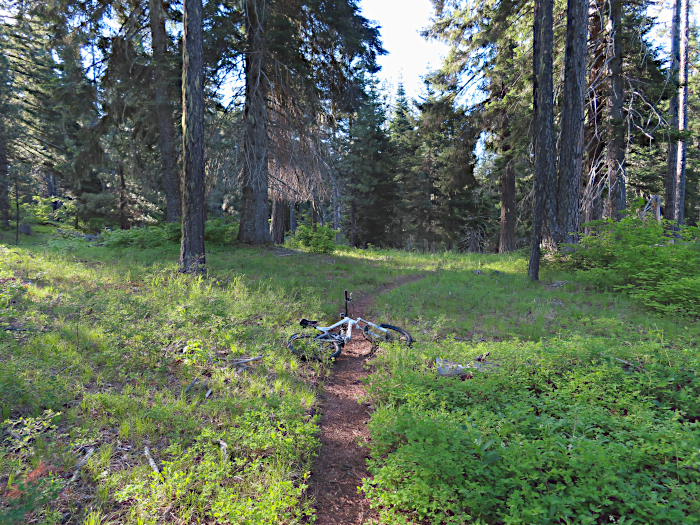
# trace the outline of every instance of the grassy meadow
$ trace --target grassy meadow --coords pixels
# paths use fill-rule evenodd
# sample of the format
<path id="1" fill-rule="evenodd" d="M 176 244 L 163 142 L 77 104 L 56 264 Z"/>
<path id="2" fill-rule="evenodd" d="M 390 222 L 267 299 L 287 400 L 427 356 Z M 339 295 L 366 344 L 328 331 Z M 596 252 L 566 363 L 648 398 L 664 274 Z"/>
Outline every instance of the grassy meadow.
<path id="1" fill-rule="evenodd" d="M 175 273 L 179 246 L 172 243 L 151 249 L 107 247 L 38 227 L 38 234 L 14 245 L 8 232 L 0 240 L 0 403 L 3 421 L 0 454 L 0 523 L 136 524 L 175 523 L 293 524 L 314 520 L 306 490 L 318 444 L 318 395 L 333 364 L 301 362 L 283 346 L 300 317 L 334 320 L 343 307 L 342 290 L 370 293 L 408 274 L 426 277 L 375 297 L 372 320 L 403 326 L 419 341 L 412 348 L 386 347 L 377 352 L 367 387 L 377 409 L 372 419 L 371 467 L 376 478 L 362 487 L 381 511 L 383 523 L 698 523 L 700 380 L 697 376 L 699 328 L 695 321 L 654 314 L 620 293 L 591 290 L 578 282 L 576 274 L 547 268 L 540 283 L 528 283 L 523 256 L 340 249 L 330 256 L 260 247 L 214 246 L 207 255 L 208 278 L 193 278 Z M 435 375 L 435 357 L 467 363 L 489 350 L 491 365 L 462 378 L 442 378 Z"/>

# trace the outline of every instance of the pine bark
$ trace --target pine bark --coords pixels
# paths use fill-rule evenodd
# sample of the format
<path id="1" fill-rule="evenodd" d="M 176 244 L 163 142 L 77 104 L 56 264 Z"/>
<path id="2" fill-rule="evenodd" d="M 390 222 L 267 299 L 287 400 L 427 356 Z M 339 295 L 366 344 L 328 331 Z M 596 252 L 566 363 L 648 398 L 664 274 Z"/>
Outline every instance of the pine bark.
<path id="1" fill-rule="evenodd" d="M 119 208 L 120 214 L 120 230 L 126 230 L 130 229 L 130 225 L 128 220 L 127 211 L 127 191 L 123 163 L 120 161 L 118 169 L 118 172 L 120 180 L 120 204 Z"/>
<path id="2" fill-rule="evenodd" d="M 182 213 L 182 201 L 180 177 L 176 170 L 177 156 L 175 149 L 175 130 L 167 87 L 168 68 L 166 63 L 167 41 L 164 12 L 161 0 L 150 0 L 150 27 L 151 31 L 154 66 L 154 71 L 153 75 L 156 107 L 155 115 L 157 124 L 162 173 L 166 202 L 166 221 L 171 223 L 180 221 Z"/>
<path id="3" fill-rule="evenodd" d="M 679 106 L 678 91 L 680 60 L 680 34 L 681 0 L 676 0 L 671 33 L 671 56 L 670 81 L 673 94 L 669 102 L 669 126 L 670 132 L 668 152 L 665 192 L 664 218 L 668 220 L 675 220 L 675 202 L 677 177 L 678 147 L 676 133 L 678 129 L 678 112 Z"/>
<path id="4" fill-rule="evenodd" d="M 608 215 L 615 220 L 620 220 L 626 207 L 625 171 L 624 167 L 625 157 L 625 131 L 623 110 L 624 94 L 624 82 L 622 69 L 623 63 L 620 31 L 622 26 L 622 0 L 613 0 L 611 6 L 611 39 L 613 55 L 609 61 L 610 81 L 610 98 L 608 107 L 609 133 L 608 147 L 606 161 L 609 178 Z"/>
<path id="5" fill-rule="evenodd" d="M 587 146 L 585 170 L 588 178 L 587 185 L 587 196 L 588 200 L 583 203 L 585 211 L 584 218 L 585 222 L 591 222 L 602 218 L 603 207 L 602 197 L 594 193 L 595 186 L 599 182 L 601 175 L 600 165 L 606 145 L 603 134 L 604 101 L 603 92 L 601 88 L 601 78 L 605 65 L 605 43 L 603 39 L 603 27 L 601 9 L 596 0 L 592 0 L 589 14 L 591 18 L 590 35 L 590 41 L 594 43 L 593 54 L 593 61 L 591 65 L 589 76 L 588 113 L 587 128 L 585 139 Z M 586 229 L 586 234 L 590 233 L 590 229 Z"/>
<path id="6" fill-rule="evenodd" d="M 266 72 L 266 41 L 263 27 L 266 5 L 263 0 L 246 0 L 246 52 L 245 56 L 246 98 L 244 120 L 244 164 L 242 182 L 242 208 L 238 238 L 240 242 L 258 245 L 271 241 L 268 219 L 268 119 L 269 121 L 267 103 L 270 88 Z"/>
<path id="7" fill-rule="evenodd" d="M 290 232 L 295 233 L 297 229 L 296 207 L 298 205 L 294 202 L 290 202 Z"/>
<path id="8" fill-rule="evenodd" d="M 674 205 L 674 219 L 680 226 L 684 221 L 686 186 L 686 142 L 682 133 L 688 129 L 687 114 L 688 90 L 688 49 L 689 27 L 689 7 L 688 0 L 681 0 L 680 35 L 679 80 L 678 111 L 678 130 L 681 134 L 678 141 L 677 146 L 676 179 Z"/>
<path id="9" fill-rule="evenodd" d="M 528 272 L 529 278 L 535 281 L 539 279 L 540 249 L 544 219 L 546 210 L 552 208 L 545 201 L 549 198 L 552 192 L 556 194 L 556 186 L 552 186 L 556 176 L 554 152 L 553 95 L 553 0 L 535 0 L 534 7 L 533 40 L 533 64 L 534 142 L 535 159 L 534 202 L 531 248 Z M 556 218 L 550 228 L 553 234 L 556 230 Z"/>
<path id="10" fill-rule="evenodd" d="M 182 83 L 183 103 L 182 132 L 183 137 L 182 234 L 179 273 L 205 273 L 205 246 L 204 242 L 205 224 L 204 133 L 203 68 L 203 33 L 202 0 L 184 0 L 183 13 L 183 79 Z"/>
<path id="11" fill-rule="evenodd" d="M 517 218 L 515 213 L 516 203 L 516 181 L 515 172 L 510 161 L 506 163 L 501 176 L 501 217 L 500 228 L 499 253 L 509 253 L 515 251 L 516 247 L 515 234 L 515 227 Z"/>
<path id="12" fill-rule="evenodd" d="M 280 198 L 273 198 L 272 215 L 272 219 L 270 225 L 270 231 L 272 242 L 275 244 L 284 244 L 285 221 L 287 202 Z"/>
<path id="13" fill-rule="evenodd" d="M 583 168 L 586 82 L 588 22 L 588 0 L 568 0 L 567 13 L 567 25 L 565 59 L 565 74 L 562 113 L 557 199 L 559 224 L 561 228 L 558 243 L 577 243 L 580 224 L 580 199 Z"/>
<path id="14" fill-rule="evenodd" d="M 2 120 L 0 120 L 0 226 L 9 226 L 10 214 L 9 194 L 8 190 L 9 182 L 9 168 L 8 157 L 7 140 L 2 127 Z"/>

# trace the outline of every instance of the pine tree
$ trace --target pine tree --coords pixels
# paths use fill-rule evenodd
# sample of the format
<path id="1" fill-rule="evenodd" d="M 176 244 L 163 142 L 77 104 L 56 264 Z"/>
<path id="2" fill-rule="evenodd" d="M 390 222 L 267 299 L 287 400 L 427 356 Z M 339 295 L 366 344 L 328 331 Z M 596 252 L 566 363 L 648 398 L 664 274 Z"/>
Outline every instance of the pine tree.
<path id="1" fill-rule="evenodd" d="M 687 179 L 686 174 L 686 153 L 687 149 L 685 133 L 688 128 L 688 64 L 689 38 L 689 5 L 688 0 L 681 0 L 679 56 L 679 83 L 678 106 L 678 127 L 679 137 L 676 154 L 675 187 L 673 210 L 674 208 L 674 219 L 678 225 L 684 224 L 685 214 L 686 188 Z"/>
<path id="2" fill-rule="evenodd" d="M 562 109 L 557 198 L 558 204 L 558 216 L 561 228 L 561 237 L 556 241 L 568 243 L 576 242 L 580 224 L 579 215 L 580 209 L 579 205 L 583 168 L 584 146 L 584 109 L 586 90 L 586 68 L 588 25 L 588 2 L 583 0 L 568 0 L 564 79 Z"/>
<path id="3" fill-rule="evenodd" d="M 382 51 L 378 38 L 378 31 L 359 15 L 359 6 L 352 0 L 276 1 L 246 0 L 246 123 L 244 137 L 244 152 L 245 164 L 243 173 L 242 204 L 239 241 L 258 245 L 269 241 L 268 214 L 269 160 L 272 110 L 283 114 L 277 120 L 286 123 L 307 142 L 306 131 L 318 129 L 317 116 L 326 112 L 329 107 L 348 112 L 356 109 L 361 90 L 356 83 L 358 72 L 376 70 L 375 57 Z M 344 60 L 328 59 L 340 55 Z M 276 101 L 273 107 L 269 107 L 272 100 Z"/>
<path id="4" fill-rule="evenodd" d="M 674 220 L 676 215 L 675 207 L 676 199 L 678 146 L 677 142 L 678 116 L 678 93 L 680 58 L 680 38 L 681 0 L 675 0 L 671 34 L 671 66 L 669 71 L 672 94 L 669 104 L 669 136 L 667 166 L 665 190 L 665 197 L 664 218 L 668 220 Z"/>
<path id="5" fill-rule="evenodd" d="M 155 115 L 157 123 L 160 153 L 166 202 L 167 222 L 178 222 L 181 216 L 182 200 L 180 185 L 180 177 L 176 172 L 175 133 L 172 112 L 167 86 L 168 66 L 166 59 L 167 49 L 167 36 L 165 26 L 165 14 L 161 0 L 149 0 L 149 17 L 153 55 L 153 80 L 155 99 Z"/>
<path id="6" fill-rule="evenodd" d="M 622 14 L 622 0 L 612 0 L 610 16 L 610 37 L 612 45 L 612 56 L 609 61 L 610 99 L 608 106 L 609 136 L 607 150 L 607 165 L 610 191 L 608 198 L 608 215 L 618 221 L 626 207 L 625 168 L 624 164 L 625 158 L 625 131 L 623 110 L 624 94 L 623 64 L 621 38 Z"/>
<path id="7" fill-rule="evenodd" d="M 386 116 L 374 81 L 362 81 L 367 83 L 365 99 L 357 112 L 347 120 L 347 142 L 348 146 L 341 163 L 341 174 L 345 188 L 344 194 L 346 205 L 350 211 L 346 228 L 352 246 L 366 246 L 370 244 L 377 246 L 391 246 L 399 243 L 395 219 L 398 199 L 398 186 L 394 176 L 394 154 L 393 145 L 385 128 Z"/>
<path id="8" fill-rule="evenodd" d="M 555 203 L 550 201 L 556 175 L 555 169 L 554 148 L 553 96 L 553 0 L 535 0 L 533 32 L 533 58 L 534 72 L 533 91 L 534 111 L 535 177 L 532 238 L 528 274 L 533 281 L 539 280 L 540 248 L 545 217 L 549 218 L 550 232 L 555 238 L 557 229 L 552 223 L 551 210 Z"/>
<path id="9" fill-rule="evenodd" d="M 202 0 L 184 0 L 183 37 L 183 165 L 182 208 L 182 235 L 179 271 L 187 273 L 205 273 L 205 248 L 204 243 L 205 213 L 204 160 L 204 113 L 203 36 Z"/>

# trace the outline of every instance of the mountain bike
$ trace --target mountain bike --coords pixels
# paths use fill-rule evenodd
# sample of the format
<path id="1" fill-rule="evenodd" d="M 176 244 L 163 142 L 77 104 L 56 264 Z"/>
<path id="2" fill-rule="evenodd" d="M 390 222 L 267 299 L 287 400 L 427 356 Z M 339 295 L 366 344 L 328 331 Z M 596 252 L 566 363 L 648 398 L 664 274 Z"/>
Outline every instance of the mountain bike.
<path id="1" fill-rule="evenodd" d="M 331 326 L 318 326 L 318 322 L 302 319 L 299 324 L 304 328 L 311 328 L 318 332 L 293 334 L 288 340 L 287 347 L 294 353 L 306 359 L 322 360 L 339 357 L 343 348 L 352 338 L 353 326 L 362 331 L 363 336 L 375 346 L 381 343 L 390 343 L 411 344 L 414 340 L 408 332 L 399 327 L 387 324 L 376 324 L 361 318 L 354 319 L 349 316 L 348 304 L 352 299 L 345 290 L 345 312 L 341 314 L 342 319 Z M 333 332 L 336 328 L 340 328 L 338 332 Z"/>

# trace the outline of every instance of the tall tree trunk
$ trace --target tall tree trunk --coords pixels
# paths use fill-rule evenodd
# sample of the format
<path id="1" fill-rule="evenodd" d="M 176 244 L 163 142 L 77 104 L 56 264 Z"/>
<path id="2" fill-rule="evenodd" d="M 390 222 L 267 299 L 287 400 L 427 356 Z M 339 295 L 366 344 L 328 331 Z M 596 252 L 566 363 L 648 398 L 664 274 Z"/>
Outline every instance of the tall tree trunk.
<path id="1" fill-rule="evenodd" d="M 676 134 L 678 129 L 678 94 L 680 51 L 680 34 L 681 0 L 676 0 L 671 33 L 671 54 L 670 81 L 673 94 L 669 102 L 669 139 L 665 193 L 664 219 L 674 220 L 676 215 L 675 210 L 675 205 L 677 173 L 677 138 Z"/>
<path id="2" fill-rule="evenodd" d="M 689 9 L 688 0 L 681 0 L 680 41 L 680 62 L 678 108 L 678 131 L 682 133 L 687 131 L 688 125 L 687 121 L 688 77 L 688 49 L 689 27 Z M 684 221 L 686 185 L 686 144 L 685 139 L 682 134 L 678 141 L 677 146 L 676 179 L 674 201 L 674 219 L 680 226 Z"/>
<path id="3" fill-rule="evenodd" d="M 15 193 L 15 203 L 16 207 L 15 214 L 15 244 L 18 245 L 19 237 L 20 213 L 19 193 L 18 180 L 18 176 L 15 171 L 14 187 Z M 76 230 L 77 228 L 77 216 L 76 218 Z"/>
<path id="4" fill-rule="evenodd" d="M 290 232 L 295 233 L 297 229 L 296 204 L 295 202 L 290 202 Z"/>
<path id="5" fill-rule="evenodd" d="M 608 108 L 609 132 L 608 148 L 606 160 L 609 177 L 608 215 L 615 220 L 621 220 L 623 211 L 626 207 L 625 172 L 624 168 L 625 156 L 625 131 L 623 110 L 624 94 L 624 82 L 622 70 L 623 63 L 620 31 L 622 27 L 622 0 L 612 0 L 610 17 L 611 25 L 611 40 L 613 55 L 609 60 L 610 82 L 610 98 Z"/>
<path id="6" fill-rule="evenodd" d="M 517 219 L 515 211 L 516 201 L 515 171 L 512 164 L 512 156 L 507 153 L 512 149 L 509 140 L 511 135 L 510 128 L 510 116 L 506 110 L 503 115 L 502 130 L 500 138 L 500 142 L 504 160 L 503 170 L 501 176 L 501 213 L 499 245 L 498 249 L 499 253 L 510 253 L 516 249 L 515 234 L 515 228 Z M 502 81 L 500 100 L 502 100 L 507 96 L 509 80 L 505 75 Z M 512 59 L 513 44 L 509 40 L 506 45 L 507 59 Z"/>
<path id="7" fill-rule="evenodd" d="M 533 62 L 534 76 L 533 81 L 535 168 L 533 222 L 530 258 L 528 270 L 529 278 L 535 281 L 539 279 L 540 247 L 545 212 L 547 207 L 545 201 L 550 196 L 552 183 L 556 178 L 554 151 L 553 94 L 553 0 L 535 0 L 534 9 L 533 38 Z M 556 220 L 551 221 L 550 230 L 554 236 L 556 229 Z"/>
<path id="8" fill-rule="evenodd" d="M 335 239 L 336 243 L 340 242 L 340 221 L 341 217 L 340 202 L 341 202 L 339 189 L 336 185 L 334 188 L 333 201 L 333 227 L 336 232 Z"/>
<path id="9" fill-rule="evenodd" d="M 580 224 L 580 200 L 584 150 L 584 136 L 587 57 L 588 17 L 589 0 L 568 0 L 567 11 L 567 22 L 564 90 L 563 95 L 557 200 L 560 231 L 560 237 L 556 242 L 577 243 Z"/>
<path id="10" fill-rule="evenodd" d="M 353 248 L 358 246 L 357 242 L 356 229 L 356 202 L 354 196 L 351 202 L 350 233 L 350 243 Z"/>
<path id="11" fill-rule="evenodd" d="M 287 203 L 282 199 L 278 197 L 273 198 L 272 215 L 272 219 L 270 225 L 270 229 L 271 239 L 274 244 L 284 244 L 285 223 L 285 219 Z"/>
<path id="12" fill-rule="evenodd" d="M 204 131 L 203 70 L 203 33 L 202 0 L 184 0 L 183 37 L 183 79 L 182 83 L 183 103 L 183 115 L 182 120 L 183 140 L 182 231 L 179 273 L 205 273 L 205 245 L 204 241 L 205 225 Z"/>
<path id="13" fill-rule="evenodd" d="M 246 96 L 244 134 L 244 162 L 242 188 L 242 206 L 238 238 L 240 242 L 258 245 L 271 241 L 268 223 L 268 118 L 267 98 L 270 90 L 266 72 L 266 45 L 264 27 L 265 10 L 268 5 L 262 0 L 246 0 L 246 53 L 245 58 Z"/>
<path id="14" fill-rule="evenodd" d="M 127 215 L 127 191 L 123 164 L 120 159 L 118 170 L 120 181 L 120 204 L 119 208 L 120 214 L 120 230 L 126 230 L 130 229 L 130 226 Z"/>
<path id="15" fill-rule="evenodd" d="M 0 119 L 0 226 L 9 226 L 10 212 L 9 195 L 8 191 L 9 181 L 9 167 L 8 160 L 7 141 L 2 126 L 2 122 Z"/>
<path id="16" fill-rule="evenodd" d="M 604 96 L 601 85 L 606 56 L 606 44 L 603 37 L 603 19 L 602 6 L 598 5 L 598 0 L 591 0 L 589 15 L 591 20 L 590 35 L 590 41 L 593 45 L 593 58 L 589 75 L 588 108 L 588 117 L 586 135 L 585 139 L 587 146 L 585 171 L 588 178 L 583 205 L 585 211 L 584 216 L 585 223 L 602 219 L 603 204 L 600 186 L 602 170 L 601 165 L 605 148 L 605 142 L 603 134 Z M 587 228 L 585 233 L 589 234 L 591 230 Z"/>
<path id="17" fill-rule="evenodd" d="M 513 252 L 516 248 L 515 236 L 516 214 L 516 178 L 511 159 L 507 159 L 501 177 L 501 215 L 500 230 L 499 253 L 508 253 Z M 505 155 L 510 148 L 509 144 L 502 149 Z"/>
<path id="18" fill-rule="evenodd" d="M 181 183 L 179 175 L 176 171 L 175 130 L 167 87 L 168 67 L 166 63 L 167 43 L 167 37 L 165 27 L 165 15 L 162 4 L 162 0 L 150 0 L 150 27 L 151 31 L 154 66 L 154 79 L 156 110 L 155 115 L 157 123 L 162 172 L 166 203 L 166 220 L 170 223 L 180 221 L 182 209 Z"/>

